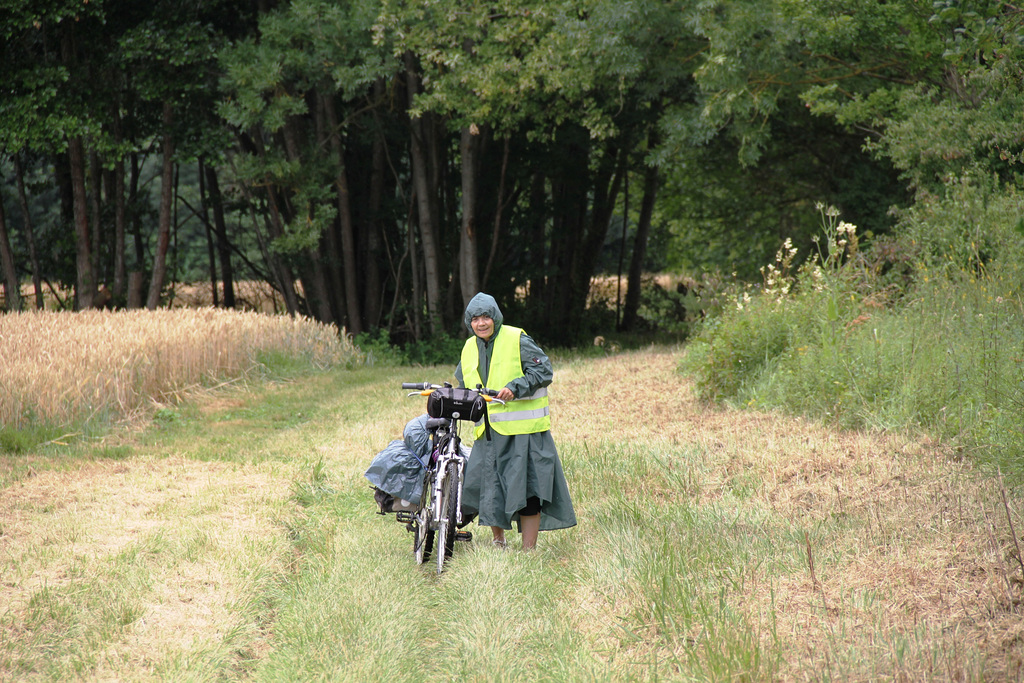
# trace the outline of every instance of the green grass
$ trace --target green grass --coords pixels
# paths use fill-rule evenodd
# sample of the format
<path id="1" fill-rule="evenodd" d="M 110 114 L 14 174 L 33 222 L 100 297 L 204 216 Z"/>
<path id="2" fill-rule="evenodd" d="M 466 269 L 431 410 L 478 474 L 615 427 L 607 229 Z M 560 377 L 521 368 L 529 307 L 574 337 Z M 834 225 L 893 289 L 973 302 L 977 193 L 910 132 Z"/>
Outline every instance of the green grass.
<path id="1" fill-rule="evenodd" d="M 930 459 L 914 460 L 772 418 L 724 417 L 724 430 L 701 426 L 716 415 L 693 403 L 670 375 L 641 383 L 651 401 L 612 405 L 613 429 L 602 428 L 602 412 L 623 395 L 593 381 L 597 376 L 623 387 L 643 369 L 672 368 L 674 355 L 653 349 L 620 357 L 572 358 L 559 366 L 556 435 L 580 524 L 572 529 L 542 534 L 538 551 L 491 548 L 488 531 L 471 525 L 475 540 L 459 548 L 442 576 L 413 562 L 411 535 L 390 516 L 379 516 L 363 473 L 373 456 L 424 406 L 396 387 L 405 379 L 443 379 L 450 368 L 371 368 L 300 373 L 208 394 L 160 414 L 147 431 L 75 461 L 98 488 L 14 509 L 0 523 L 0 543 L 12 542 L 29 529 L 19 517 L 36 519 L 39 542 L 10 546 L 4 585 L 18 596 L 0 616 L 0 675 L 18 679 L 252 680 L 685 681 L 866 680 L 927 677 L 981 681 L 1010 671 L 1000 650 L 981 646 L 978 625 L 1013 630 L 1014 609 L 999 600 L 998 562 L 983 549 L 991 532 L 1005 545 L 1008 533 L 992 514 L 994 498 L 983 496 Z M 922 593 L 943 595 L 929 574 L 972 569 L 970 625 L 953 596 L 943 614 L 905 614 L 904 576 L 864 581 L 865 565 L 901 557 Z M 96 514 L 114 514 L 110 539 L 104 539 Z M 22 479 L 9 485 L 11 494 L 35 482 Z M 820 585 L 811 582 L 810 553 Z"/>

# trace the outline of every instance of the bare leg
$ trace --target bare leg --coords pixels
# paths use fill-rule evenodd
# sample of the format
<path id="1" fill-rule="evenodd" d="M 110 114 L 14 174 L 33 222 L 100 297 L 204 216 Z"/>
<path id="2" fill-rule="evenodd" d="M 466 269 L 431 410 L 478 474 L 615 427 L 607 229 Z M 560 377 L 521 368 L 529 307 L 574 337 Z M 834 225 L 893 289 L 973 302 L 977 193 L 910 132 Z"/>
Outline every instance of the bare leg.
<path id="1" fill-rule="evenodd" d="M 524 550 L 529 550 L 535 548 L 539 534 L 540 520 L 540 514 L 521 517 L 520 520 L 522 531 L 522 545 Z"/>
<path id="2" fill-rule="evenodd" d="M 504 535 L 504 529 L 496 526 L 492 526 L 491 529 L 493 538 L 492 543 L 496 545 L 504 546 L 506 542 Z"/>

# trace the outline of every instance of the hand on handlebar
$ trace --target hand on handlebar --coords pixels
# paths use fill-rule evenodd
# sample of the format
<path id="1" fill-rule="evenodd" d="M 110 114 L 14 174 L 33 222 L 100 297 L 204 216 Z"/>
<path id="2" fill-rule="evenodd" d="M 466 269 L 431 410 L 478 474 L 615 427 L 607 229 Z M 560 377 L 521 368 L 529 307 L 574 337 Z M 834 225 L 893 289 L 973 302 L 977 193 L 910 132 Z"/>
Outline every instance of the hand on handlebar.
<path id="1" fill-rule="evenodd" d="M 497 398 L 503 401 L 509 401 L 514 399 L 514 395 L 512 391 L 507 387 L 503 387 L 496 395 L 496 399 Z"/>

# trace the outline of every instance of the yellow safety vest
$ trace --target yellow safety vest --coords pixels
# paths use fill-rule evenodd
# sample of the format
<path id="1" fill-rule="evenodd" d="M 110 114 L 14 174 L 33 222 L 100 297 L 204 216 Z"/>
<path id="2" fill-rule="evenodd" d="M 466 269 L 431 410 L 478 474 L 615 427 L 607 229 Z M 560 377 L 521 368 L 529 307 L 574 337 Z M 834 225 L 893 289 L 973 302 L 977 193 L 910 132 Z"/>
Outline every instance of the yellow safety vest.
<path id="1" fill-rule="evenodd" d="M 550 417 L 546 388 L 541 388 L 531 396 L 510 401 L 503 405 L 493 401 L 487 404 L 488 419 L 493 429 L 500 434 L 506 435 L 525 434 L 550 430 Z M 486 387 L 499 390 L 515 379 L 523 376 L 520 352 L 520 338 L 524 330 L 504 324 L 499 330 L 494 340 Z M 482 383 L 479 371 L 479 352 L 476 337 L 472 337 L 465 343 L 461 356 L 461 363 L 463 378 L 466 387 L 473 388 Z M 476 439 L 483 435 L 485 428 L 484 421 L 476 423 Z"/>

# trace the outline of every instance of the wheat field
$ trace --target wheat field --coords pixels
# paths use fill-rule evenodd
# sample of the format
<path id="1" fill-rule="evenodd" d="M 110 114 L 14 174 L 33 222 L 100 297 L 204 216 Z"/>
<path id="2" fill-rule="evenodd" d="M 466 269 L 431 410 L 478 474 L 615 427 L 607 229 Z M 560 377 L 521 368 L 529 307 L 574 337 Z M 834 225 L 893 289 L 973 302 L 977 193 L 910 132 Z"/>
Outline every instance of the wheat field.
<path id="1" fill-rule="evenodd" d="M 15 429 L 31 424 L 75 425 L 100 417 L 116 420 L 130 417 L 155 402 L 170 401 L 188 388 L 215 384 L 241 376 L 259 366 L 262 354 L 279 354 L 302 357 L 321 367 L 346 362 L 358 354 L 350 340 L 334 328 L 304 317 L 288 317 L 210 308 L 195 309 L 67 312 L 37 311 L 0 315 L 0 353 L 5 361 L 0 366 L 0 426 Z"/>

